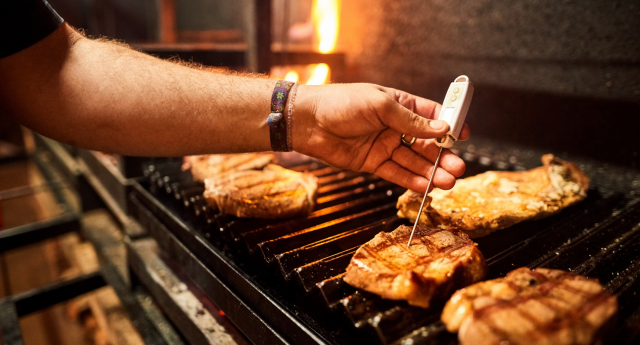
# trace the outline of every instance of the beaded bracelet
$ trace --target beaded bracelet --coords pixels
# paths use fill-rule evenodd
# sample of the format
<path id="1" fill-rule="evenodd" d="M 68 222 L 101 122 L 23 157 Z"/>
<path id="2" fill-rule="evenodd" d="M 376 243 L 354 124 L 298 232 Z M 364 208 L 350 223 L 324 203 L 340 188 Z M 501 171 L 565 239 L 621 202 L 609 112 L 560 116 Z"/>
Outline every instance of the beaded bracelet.
<path id="1" fill-rule="evenodd" d="M 291 151 L 287 133 L 287 120 L 284 115 L 285 107 L 290 90 L 295 83 L 283 80 L 279 80 L 275 85 L 271 101 L 271 112 L 267 119 L 267 124 L 270 128 L 270 136 L 271 146 L 273 151 Z M 291 107 L 289 109 L 291 113 Z"/>
<path id="2" fill-rule="evenodd" d="M 292 127 L 293 119 L 292 115 L 294 108 L 296 92 L 299 85 L 300 84 L 296 83 L 291 88 L 290 96 L 290 100 L 287 115 L 287 142 L 289 151 L 293 151 L 292 138 L 292 132 L 293 134 Z"/>

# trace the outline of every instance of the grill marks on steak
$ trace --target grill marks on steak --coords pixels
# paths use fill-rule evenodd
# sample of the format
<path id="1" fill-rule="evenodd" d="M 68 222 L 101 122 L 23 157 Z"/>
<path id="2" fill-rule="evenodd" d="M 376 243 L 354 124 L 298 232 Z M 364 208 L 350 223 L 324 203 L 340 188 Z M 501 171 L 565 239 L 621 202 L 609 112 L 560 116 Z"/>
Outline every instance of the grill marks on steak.
<path id="1" fill-rule="evenodd" d="M 418 225 L 411 246 L 407 248 L 407 243 L 412 227 L 402 226 L 390 233 L 381 232 L 357 250 L 347 269 L 344 281 L 351 285 L 379 295 L 386 299 L 405 300 L 412 305 L 428 308 L 434 297 L 446 298 L 456 289 L 478 281 L 485 276 L 487 270 L 485 260 L 474 242 L 463 232 L 456 229 L 445 230 Z"/>
<path id="2" fill-rule="evenodd" d="M 510 272 L 506 277 L 478 283 L 456 292 L 447 303 L 442 314 L 442 320 L 450 332 L 459 332 L 460 344 L 500 344 L 505 341 L 512 345 L 517 344 L 600 344 L 603 335 L 613 323 L 618 308 L 617 299 L 605 290 L 597 281 L 563 271 L 540 268 L 532 271 L 524 267 Z"/>
<path id="3" fill-rule="evenodd" d="M 209 205 L 223 213 L 230 214 L 244 218 L 285 218 L 309 214 L 315 206 L 315 202 L 317 191 L 317 178 L 309 173 L 301 173 L 286 169 L 276 165 L 269 165 L 262 170 L 235 171 L 206 179 L 204 196 Z"/>
<path id="4" fill-rule="evenodd" d="M 245 154 L 219 154 L 201 155 L 187 156 L 183 158 L 182 170 L 190 170 L 194 181 L 201 182 L 208 178 L 232 171 L 242 171 L 256 169 L 260 169 L 264 167 L 268 164 L 274 162 L 275 158 L 274 154 L 260 153 L 249 153 Z"/>
<path id="5" fill-rule="evenodd" d="M 548 154 L 542 157 L 543 166 L 531 170 L 518 172 L 498 171 L 491 171 L 456 181 L 456 185 L 449 191 L 434 189 L 429 195 L 431 201 L 423 210 L 418 223 L 431 226 L 460 228 L 469 234 L 471 238 L 481 237 L 525 220 L 542 218 L 557 213 L 562 209 L 585 198 L 590 179 L 575 165 Z M 423 195 L 409 190 L 398 199 L 398 216 L 415 221 Z"/>

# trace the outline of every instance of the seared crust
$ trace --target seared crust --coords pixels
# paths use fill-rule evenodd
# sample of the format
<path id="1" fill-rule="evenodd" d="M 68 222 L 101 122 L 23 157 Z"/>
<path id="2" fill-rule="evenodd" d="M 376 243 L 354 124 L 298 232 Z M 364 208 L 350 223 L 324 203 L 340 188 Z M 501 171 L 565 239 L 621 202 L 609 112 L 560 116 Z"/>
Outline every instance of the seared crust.
<path id="1" fill-rule="evenodd" d="M 563 271 L 540 268 L 533 271 L 523 267 L 508 273 L 506 277 L 478 283 L 457 291 L 446 304 L 441 317 L 450 332 L 458 332 L 461 344 L 552 344 L 556 345 L 593 344 L 602 344 L 602 337 L 615 322 L 615 317 L 618 307 L 617 299 L 604 289 L 597 281 Z"/>
<path id="2" fill-rule="evenodd" d="M 230 214 L 244 218 L 285 218 L 307 214 L 311 212 L 315 205 L 317 190 L 317 177 L 307 172 L 301 173 L 286 169 L 276 165 L 269 165 L 263 170 L 235 171 L 219 175 L 206 179 L 204 197 L 211 207 L 219 210 L 223 213 Z"/>
<path id="3" fill-rule="evenodd" d="M 430 201 L 423 210 L 419 223 L 443 228 L 456 227 L 468 233 L 471 238 L 481 237 L 525 220 L 542 218 L 557 213 L 562 209 L 585 198 L 589 183 L 588 177 L 574 164 L 548 154 L 542 157 L 543 166 L 523 172 L 491 171 L 457 181 L 455 187 L 448 191 L 434 189 L 429 195 Z M 423 195 L 409 190 L 398 199 L 398 216 L 415 221 Z"/>
<path id="4" fill-rule="evenodd" d="M 485 260 L 475 243 L 462 231 L 455 229 L 446 230 L 418 225 L 411 246 L 407 248 L 407 243 L 412 227 L 402 226 L 390 233 L 381 232 L 357 250 L 347 269 L 344 281 L 351 285 L 379 295 L 386 299 L 405 300 L 412 305 L 428 308 L 434 297 L 446 298 L 456 289 L 478 281 L 486 275 L 487 269 Z"/>
<path id="5" fill-rule="evenodd" d="M 182 170 L 190 170 L 194 181 L 203 182 L 207 178 L 231 171 L 241 171 L 255 169 L 260 169 L 264 167 L 268 164 L 274 162 L 275 155 L 267 153 L 249 153 L 247 154 L 219 154 L 203 155 L 187 156 L 183 158 Z"/>

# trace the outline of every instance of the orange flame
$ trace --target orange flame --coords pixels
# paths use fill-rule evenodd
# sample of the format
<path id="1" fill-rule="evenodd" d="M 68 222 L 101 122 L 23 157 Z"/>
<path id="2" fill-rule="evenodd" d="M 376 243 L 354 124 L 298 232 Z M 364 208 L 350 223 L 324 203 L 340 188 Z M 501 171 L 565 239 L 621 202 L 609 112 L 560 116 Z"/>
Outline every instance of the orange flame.
<path id="1" fill-rule="evenodd" d="M 339 28 L 340 0 L 314 0 L 313 2 L 312 17 L 318 42 L 318 51 L 324 54 L 332 52 L 335 48 L 338 36 Z"/>
<path id="2" fill-rule="evenodd" d="M 314 25 L 318 51 L 323 54 L 329 53 L 335 50 L 339 31 L 340 0 L 313 0 L 312 15 L 312 21 Z M 310 85 L 320 85 L 329 82 L 330 74 L 330 69 L 328 65 L 324 63 L 308 65 L 309 77 L 305 84 Z M 300 77 L 296 71 L 291 70 L 285 75 L 285 80 L 297 82 Z"/>
<path id="3" fill-rule="evenodd" d="M 310 77 L 306 83 L 308 85 L 320 85 L 325 84 L 328 80 L 330 70 L 328 65 L 324 63 L 321 63 L 316 65 L 310 65 L 309 68 L 313 70 Z"/>
<path id="4" fill-rule="evenodd" d="M 287 81 L 294 82 L 298 82 L 299 80 L 299 76 L 297 72 L 293 70 L 289 70 L 291 71 L 288 71 L 284 79 Z"/>

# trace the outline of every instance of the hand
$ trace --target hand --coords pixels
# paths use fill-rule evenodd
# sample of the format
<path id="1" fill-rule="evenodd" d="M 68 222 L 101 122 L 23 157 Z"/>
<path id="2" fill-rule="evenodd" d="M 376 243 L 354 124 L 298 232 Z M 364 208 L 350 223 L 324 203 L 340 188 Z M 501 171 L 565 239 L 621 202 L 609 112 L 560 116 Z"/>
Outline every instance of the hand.
<path id="1" fill-rule="evenodd" d="M 439 150 L 432 139 L 442 136 L 448 129 L 446 122 L 433 120 L 439 113 L 441 105 L 435 102 L 393 89 L 371 84 L 335 84 L 319 86 L 300 86 L 297 92 L 293 118 L 293 149 L 297 151 L 319 159 L 333 166 L 356 171 L 368 172 L 404 187 L 424 193 Z M 442 189 L 449 189 L 454 186 L 456 177 L 461 176 L 466 168 L 464 162 L 449 150 L 445 148 L 434 178 L 434 185 Z M 410 141 L 412 137 L 418 138 L 412 146 L 408 148 L 400 144 L 401 133 L 406 134 L 405 140 Z M 466 140 L 471 133 L 466 123 L 460 136 L 460 140 Z"/>

